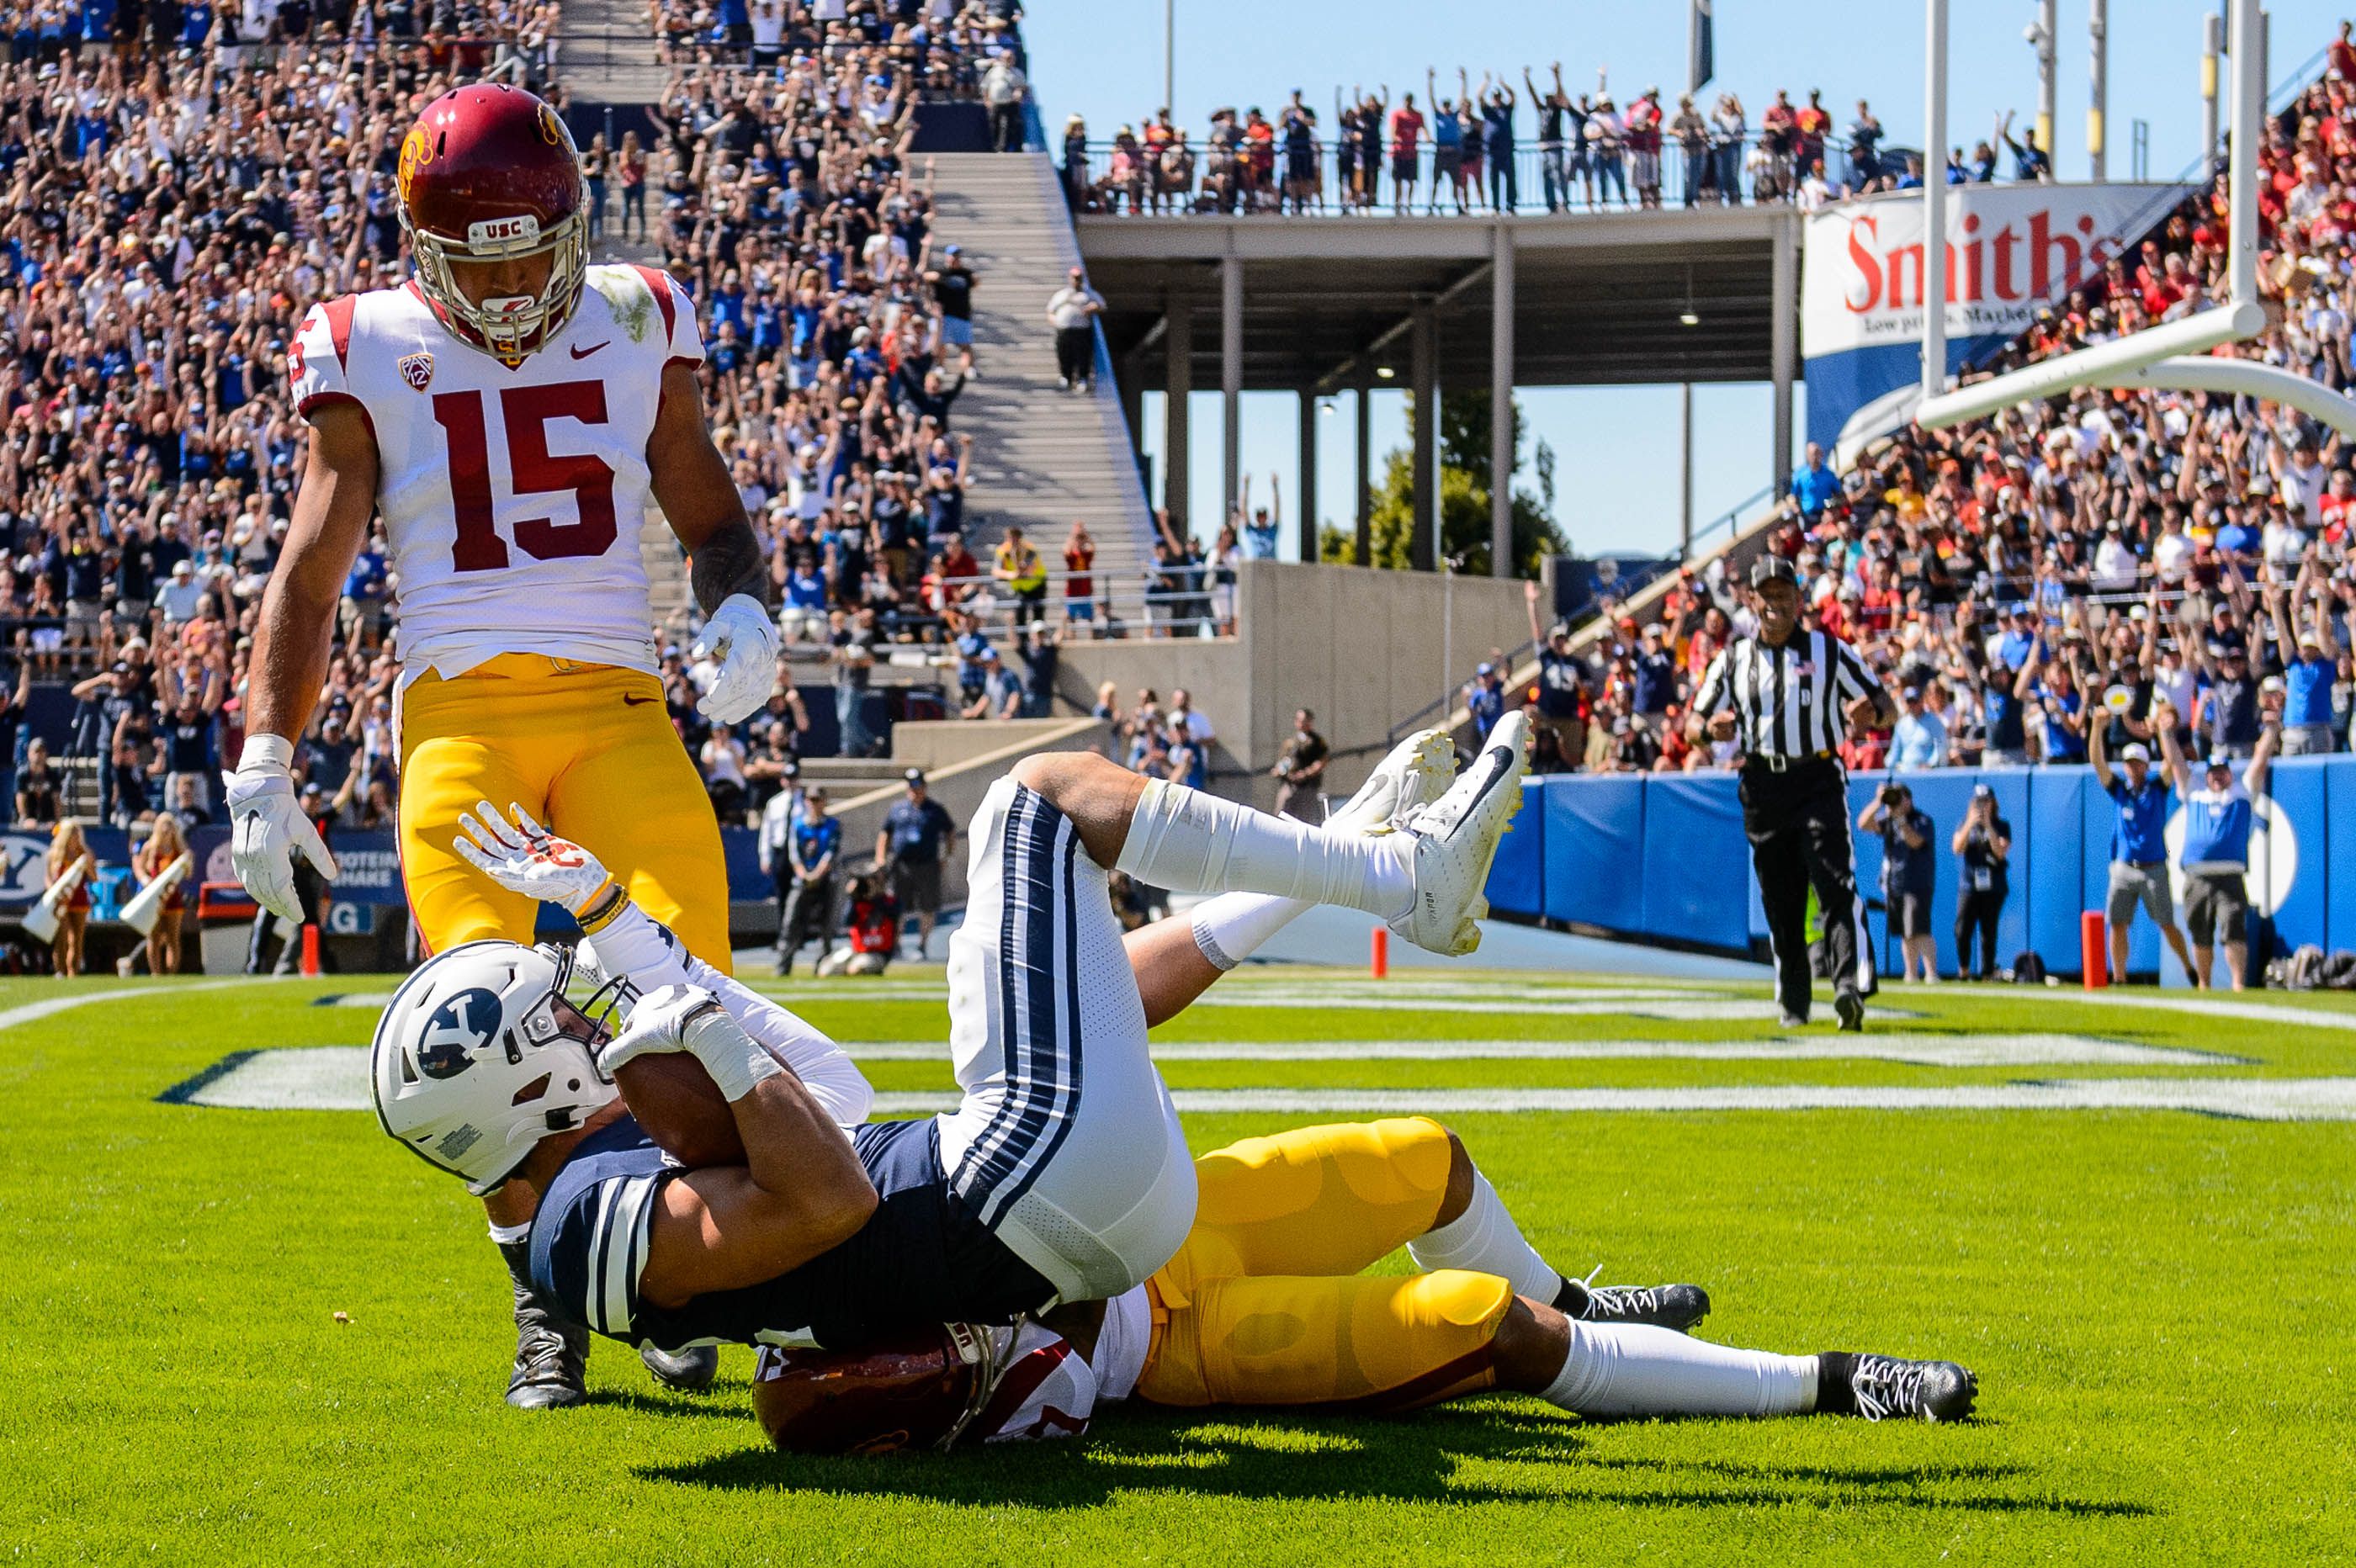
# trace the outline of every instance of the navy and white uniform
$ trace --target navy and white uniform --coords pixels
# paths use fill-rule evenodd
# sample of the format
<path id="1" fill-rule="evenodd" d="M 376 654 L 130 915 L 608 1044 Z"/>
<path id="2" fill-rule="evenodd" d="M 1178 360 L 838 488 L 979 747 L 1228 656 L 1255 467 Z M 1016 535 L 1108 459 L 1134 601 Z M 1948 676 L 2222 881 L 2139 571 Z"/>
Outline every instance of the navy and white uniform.
<path id="1" fill-rule="evenodd" d="M 637 1293 L 657 1192 L 680 1170 L 628 1116 L 582 1141 L 545 1193 L 531 1233 L 531 1268 L 537 1286 L 594 1332 L 669 1349 L 712 1341 L 851 1348 L 915 1326 L 948 1320 L 997 1324 L 1062 1301 L 1116 1296 L 1141 1283 L 1176 1253 L 1194 1218 L 1194 1173 L 1169 1095 L 1151 1061 L 1143 1008 L 1110 904 L 1106 872 L 1085 852 L 1068 818 L 1037 795 L 1004 779 L 993 786 L 973 825 L 968 917 L 952 940 L 948 969 L 952 1052 L 963 1103 L 938 1118 L 869 1124 L 852 1133 L 854 1147 L 882 1200 L 868 1224 L 844 1243 L 776 1280 L 661 1308 Z M 732 1010 L 775 1006 L 734 987 L 719 993 Z"/>

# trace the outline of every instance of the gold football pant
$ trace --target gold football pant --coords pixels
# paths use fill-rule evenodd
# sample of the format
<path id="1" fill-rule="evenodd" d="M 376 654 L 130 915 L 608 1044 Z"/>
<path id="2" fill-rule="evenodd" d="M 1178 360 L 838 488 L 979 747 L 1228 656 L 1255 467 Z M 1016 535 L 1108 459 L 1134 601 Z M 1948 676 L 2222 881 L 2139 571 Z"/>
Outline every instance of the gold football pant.
<path id="1" fill-rule="evenodd" d="M 1178 1255 L 1148 1283 L 1153 1336 L 1136 1396 L 1160 1404 L 1355 1405 L 1395 1410 L 1437 1402 L 1494 1386 L 1490 1345 L 1514 1296 L 1504 1279 L 1462 1271 L 1365 1278 L 1359 1272 L 1432 1227 L 1444 1195 L 1451 1157 L 1446 1130 L 1426 1118 L 1409 1118 L 1301 1129 L 1238 1143 L 1198 1159 L 1196 1221 Z"/>
<path id="2" fill-rule="evenodd" d="M 718 827 L 702 784 L 669 718 L 658 677 L 641 671 L 509 653 L 451 680 L 429 670 L 402 691 L 400 706 L 401 778 L 399 824 L 402 873 L 413 917 L 430 951 L 480 938 L 532 941 L 537 905 L 497 885 L 451 851 L 460 816 L 486 799 L 500 811 L 518 802 L 555 834 L 579 843 L 602 861 L 646 913 L 669 926 L 694 955 L 723 974 L 731 972 L 728 890 Z"/>

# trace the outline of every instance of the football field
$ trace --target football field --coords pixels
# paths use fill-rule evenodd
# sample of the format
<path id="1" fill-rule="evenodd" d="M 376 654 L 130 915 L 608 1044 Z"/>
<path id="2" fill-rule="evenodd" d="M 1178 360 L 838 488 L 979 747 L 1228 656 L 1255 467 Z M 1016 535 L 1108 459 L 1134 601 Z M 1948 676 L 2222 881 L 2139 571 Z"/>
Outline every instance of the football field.
<path id="1" fill-rule="evenodd" d="M 505 1282 L 475 1200 L 380 1135 L 366 1106 L 362 1049 L 390 981 L 0 983 L 1 1549 L 12 1561 L 583 1563 L 1880 1560 L 2311 1561 L 2356 1555 L 2356 1009 L 2332 998 L 1892 987 L 1864 1036 L 1783 1035 L 1761 987 L 1425 971 L 1379 983 L 1335 971 L 1273 967 L 1239 974 L 1155 1038 L 1196 1149 L 1301 1123 L 1425 1111 L 1454 1126 L 1548 1259 L 1606 1284 L 1693 1280 L 1714 1299 L 1704 1337 L 1782 1351 L 1850 1349 L 1962 1360 L 1979 1373 L 1981 1419 L 1951 1428 L 1837 1420 L 1593 1424 L 1507 1396 L 1388 1420 L 1114 1410 L 1087 1444 L 818 1461 L 768 1452 L 749 1417 L 750 1352 L 729 1349 L 712 1395 L 660 1392 L 625 1349 L 596 1348 L 588 1409 L 525 1415 L 500 1403 L 511 1344 Z M 762 984 L 861 1056 L 889 1115 L 929 1111 L 952 1099 L 938 971 L 874 980 Z"/>

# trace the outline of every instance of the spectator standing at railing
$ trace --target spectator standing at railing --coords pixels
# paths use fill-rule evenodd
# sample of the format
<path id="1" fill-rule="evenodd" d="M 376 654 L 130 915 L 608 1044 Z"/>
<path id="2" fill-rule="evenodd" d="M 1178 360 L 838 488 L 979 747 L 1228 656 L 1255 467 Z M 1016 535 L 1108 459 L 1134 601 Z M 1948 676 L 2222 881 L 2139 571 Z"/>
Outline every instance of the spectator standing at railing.
<path id="1" fill-rule="evenodd" d="M 626 131 L 616 162 L 616 171 L 621 193 L 621 237 L 626 240 L 634 238 L 642 244 L 647 239 L 646 191 L 649 162 L 636 130 Z M 635 237 L 631 227 L 635 219 Z"/>
<path id="2" fill-rule="evenodd" d="M 1684 208 L 1692 208 L 1697 205 L 1708 183 L 1711 165 L 1708 123 L 1696 107 L 1690 93 L 1680 95 L 1678 112 L 1669 123 L 1667 132 L 1676 140 L 1684 160 Z"/>
<path id="3" fill-rule="evenodd" d="M 1321 212 L 1324 208 L 1314 112 L 1302 102 L 1297 88 L 1290 103 L 1281 111 L 1278 133 L 1283 147 L 1282 200 L 1294 214 L 1307 213 L 1313 200 Z"/>
<path id="4" fill-rule="evenodd" d="M 1811 441 L 1805 445 L 1804 464 L 1792 477 L 1790 493 L 1804 518 L 1812 526 L 1822 517 L 1827 506 L 1841 499 L 1843 493 L 1841 479 L 1826 464 L 1825 453 L 1821 444 Z"/>
<path id="5" fill-rule="evenodd" d="M 1444 192 L 1452 197 L 1460 213 L 1465 209 L 1462 177 L 1463 126 L 1455 101 L 1438 94 L 1434 71 L 1427 69 L 1427 97 L 1431 105 L 1432 166 L 1425 215 L 1438 213 Z"/>
<path id="6" fill-rule="evenodd" d="M 1820 91 L 1811 88 L 1805 103 L 1794 111 L 1793 119 L 1794 165 L 1802 174 L 1819 168 L 1824 160 L 1826 142 L 1832 128 L 1832 115 L 1822 106 Z"/>
<path id="7" fill-rule="evenodd" d="M 1516 137 L 1514 118 L 1517 100 L 1505 78 L 1496 79 L 1493 86 L 1484 73 L 1483 90 L 1477 101 L 1483 123 L 1483 144 L 1489 166 L 1490 208 L 1500 213 L 1511 213 L 1518 208 L 1518 179 L 1516 163 Z"/>
<path id="8" fill-rule="evenodd" d="M 1629 107 L 1625 120 L 1632 171 L 1640 207 L 1654 209 L 1660 206 L 1664 116 L 1658 87 L 1648 87 Z"/>
<path id="9" fill-rule="evenodd" d="M 1419 144 L 1426 127 L 1425 117 L 1416 107 L 1415 95 L 1410 91 L 1403 94 L 1400 107 L 1387 115 L 1389 160 L 1396 215 L 1404 216 L 1411 211 L 1419 176 Z M 1376 102 L 1376 112 L 1388 101 L 1386 83 Z"/>
<path id="10" fill-rule="evenodd" d="M 1719 96 L 1711 114 L 1711 134 L 1717 191 L 1719 201 L 1728 206 L 1741 206 L 1741 178 L 1749 133 L 1745 112 L 1738 97 L 1730 91 Z"/>
<path id="11" fill-rule="evenodd" d="M 1880 123 L 1872 114 L 1865 99 L 1858 100 L 1856 115 L 1847 132 L 1849 156 L 1848 182 L 1851 191 L 1864 191 L 1881 177 L 1883 171 L 1879 157 L 1879 144 L 1884 133 Z"/>
<path id="12" fill-rule="evenodd" d="M 1547 212 L 1553 214 L 1570 206 L 1570 187 L 1567 118 L 1572 104 L 1561 83 L 1559 61 L 1552 63 L 1552 87 L 1541 92 L 1526 66 L 1523 70 L 1526 91 L 1537 116 L 1537 136 L 1542 187 Z"/>
<path id="13" fill-rule="evenodd" d="M 980 83 L 981 94 L 991 123 L 993 150 L 1001 153 L 1025 150 L 1024 108 L 1028 94 L 1028 80 L 1011 51 L 1001 50 L 982 71 Z"/>
<path id="14" fill-rule="evenodd" d="M 1054 327 L 1059 372 L 1065 390 L 1093 390 L 1096 320 L 1105 307 L 1104 300 L 1087 283 L 1084 270 L 1076 265 L 1068 271 L 1066 285 L 1055 293 L 1047 303 L 1046 315 Z"/>
<path id="15" fill-rule="evenodd" d="M 1590 195 L 1590 205 L 1604 199 L 1615 199 L 1623 207 L 1629 199 L 1625 167 L 1626 127 L 1609 93 L 1600 93 L 1596 99 L 1582 129 L 1597 194 Z"/>

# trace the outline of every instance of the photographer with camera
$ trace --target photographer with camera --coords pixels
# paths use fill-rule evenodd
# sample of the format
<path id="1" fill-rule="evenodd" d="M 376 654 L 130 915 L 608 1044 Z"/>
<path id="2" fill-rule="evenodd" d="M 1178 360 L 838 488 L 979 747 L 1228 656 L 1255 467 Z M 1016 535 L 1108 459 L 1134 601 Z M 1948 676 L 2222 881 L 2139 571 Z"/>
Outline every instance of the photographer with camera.
<path id="1" fill-rule="evenodd" d="M 1965 820 L 1952 837 L 1951 848 L 1960 860 L 1961 881 L 1954 937 L 1959 976 L 1984 981 L 1997 976 L 1997 925 L 2000 912 L 2008 896 L 2008 868 L 2012 832 L 2009 823 L 1997 814 L 1994 790 L 1989 784 L 1976 785 Z M 1980 956 L 1976 967 L 1971 960 L 1975 933 Z"/>
<path id="2" fill-rule="evenodd" d="M 1931 911 L 1935 884 L 1934 823 L 1914 805 L 1911 790 L 1904 784 L 1891 783 L 1882 786 L 1858 815 L 1857 826 L 1860 832 L 1879 832 L 1885 845 L 1881 880 L 1888 927 L 1901 938 L 1901 981 L 1920 977 L 1926 985 L 1938 982 L 1935 939 L 1933 933 Z"/>

